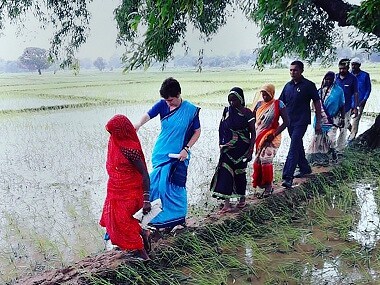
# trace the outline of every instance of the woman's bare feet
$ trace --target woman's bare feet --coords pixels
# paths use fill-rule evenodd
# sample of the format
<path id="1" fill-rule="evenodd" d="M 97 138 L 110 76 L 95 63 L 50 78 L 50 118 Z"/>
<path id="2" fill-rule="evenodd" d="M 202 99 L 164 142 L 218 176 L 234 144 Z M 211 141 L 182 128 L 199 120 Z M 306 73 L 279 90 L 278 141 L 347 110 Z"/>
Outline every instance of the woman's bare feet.
<path id="1" fill-rule="evenodd" d="M 140 249 L 142 250 L 136 250 L 130 251 L 130 255 L 128 259 L 128 260 L 133 261 L 142 261 L 144 262 L 149 261 L 151 260 L 145 249 Z"/>
<path id="2" fill-rule="evenodd" d="M 228 199 L 226 199 L 223 207 L 218 213 L 220 214 L 227 213 L 232 211 L 232 206 L 231 208 L 230 200 Z"/>

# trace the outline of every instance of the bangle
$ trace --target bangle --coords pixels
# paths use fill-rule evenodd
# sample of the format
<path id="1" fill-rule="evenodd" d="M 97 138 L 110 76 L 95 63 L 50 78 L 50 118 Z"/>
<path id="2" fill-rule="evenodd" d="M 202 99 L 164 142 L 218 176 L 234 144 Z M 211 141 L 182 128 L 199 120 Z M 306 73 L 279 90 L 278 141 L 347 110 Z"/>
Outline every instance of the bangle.
<path id="1" fill-rule="evenodd" d="M 188 153 L 189 153 L 189 149 L 186 145 L 183 149 L 184 150 Z"/>

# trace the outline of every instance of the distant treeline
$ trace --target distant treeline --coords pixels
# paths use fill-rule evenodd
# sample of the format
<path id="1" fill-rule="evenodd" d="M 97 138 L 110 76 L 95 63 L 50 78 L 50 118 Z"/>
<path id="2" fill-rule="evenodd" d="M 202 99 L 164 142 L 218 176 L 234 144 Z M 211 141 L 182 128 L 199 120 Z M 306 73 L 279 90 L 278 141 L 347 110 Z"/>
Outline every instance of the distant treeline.
<path id="1" fill-rule="evenodd" d="M 223 56 L 219 55 L 215 56 L 211 56 L 205 53 L 202 55 L 193 55 L 189 54 L 175 57 L 163 66 L 183 68 L 190 67 L 196 67 L 204 69 L 208 67 L 213 68 L 217 67 L 224 68 L 240 66 L 254 66 L 257 54 L 253 51 L 246 50 L 244 51 L 240 51 L 239 54 L 233 53 Z M 120 55 L 114 55 L 107 60 L 103 58 L 99 57 L 95 60 L 88 58 L 79 59 L 79 68 L 84 70 L 97 69 L 103 71 L 123 68 L 124 66 Z M 354 51 L 348 48 L 337 48 L 337 58 L 346 58 L 359 57 L 365 62 L 380 62 L 380 53 L 375 53 L 368 55 L 358 51 Z M 9 61 L 0 58 L 0 73 L 16 73 L 29 71 L 20 64 L 19 60 Z M 50 71 L 55 72 L 59 70 L 58 64 L 54 64 L 44 71 Z M 274 67 L 287 67 L 287 64 L 282 64 L 280 63 Z M 152 65 L 158 67 L 162 66 L 162 62 Z M 103 64 L 99 67 L 99 60 Z"/>

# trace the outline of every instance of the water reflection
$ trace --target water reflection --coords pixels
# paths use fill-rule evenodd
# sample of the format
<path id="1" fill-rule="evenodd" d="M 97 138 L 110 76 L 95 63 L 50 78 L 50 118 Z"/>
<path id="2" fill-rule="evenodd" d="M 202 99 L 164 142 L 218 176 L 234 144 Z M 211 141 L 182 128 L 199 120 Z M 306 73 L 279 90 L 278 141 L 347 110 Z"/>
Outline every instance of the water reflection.
<path id="1" fill-rule="evenodd" d="M 363 281 L 363 275 L 355 268 L 350 268 L 350 271 L 344 270 L 345 266 L 338 257 L 330 259 L 324 261 L 322 266 L 313 265 L 309 264 L 307 265 L 303 274 L 304 282 L 308 284 L 322 285 L 333 285 L 354 284 L 358 284 L 357 282 Z M 368 273 L 371 278 L 376 278 L 376 274 L 371 269 Z M 359 284 L 364 284 L 363 282 Z"/>
<path id="2" fill-rule="evenodd" d="M 77 110 L 68 110 L 11 116 L 4 116 L 0 122 L 2 134 L 0 141 L 0 194 L 2 198 L 0 205 L 0 225 L 2 229 L 2 238 L 0 242 L 0 282 L 13 276 L 25 273 L 42 264 L 48 267 L 58 266 L 77 259 L 88 254 L 104 250 L 102 235 L 104 231 L 98 224 L 106 187 L 105 156 L 107 136 L 103 125 L 116 113 L 126 114 L 133 122 L 137 121 L 143 113 L 149 109 L 151 105 L 121 105 Z M 192 150 L 192 159 L 190 164 L 187 188 L 189 205 L 205 209 L 216 200 L 212 199 L 209 190 L 209 184 L 218 159 L 218 134 L 217 127 L 220 119 L 222 108 L 204 108 L 201 112 L 202 134 L 199 141 Z M 139 131 L 139 136 L 142 142 L 148 165 L 151 166 L 151 152 L 160 127 L 160 120 L 152 120 Z M 289 138 L 286 132 L 277 158 L 284 162 L 289 144 Z M 313 134 L 310 127 L 305 137 L 305 147 Z M 248 249 L 246 253 L 247 263 L 252 262 L 252 249 Z M 377 217 L 376 226 L 379 222 L 378 215 Z M 361 123 L 362 128 L 367 127 Z"/>
<path id="3" fill-rule="evenodd" d="M 246 246 L 248 247 L 245 247 L 245 252 L 244 259 L 246 263 L 246 264 L 251 265 L 253 265 L 253 250 L 250 246 Z"/>
<path id="4" fill-rule="evenodd" d="M 355 230 L 354 230 L 349 233 L 351 237 L 362 245 L 365 249 L 371 249 L 375 247 L 377 241 L 380 240 L 380 223 L 377 205 L 375 200 L 374 193 L 378 188 L 373 188 L 369 185 L 358 185 L 355 190 L 357 195 L 357 200 L 358 206 L 360 210 L 360 216 L 358 224 Z"/>

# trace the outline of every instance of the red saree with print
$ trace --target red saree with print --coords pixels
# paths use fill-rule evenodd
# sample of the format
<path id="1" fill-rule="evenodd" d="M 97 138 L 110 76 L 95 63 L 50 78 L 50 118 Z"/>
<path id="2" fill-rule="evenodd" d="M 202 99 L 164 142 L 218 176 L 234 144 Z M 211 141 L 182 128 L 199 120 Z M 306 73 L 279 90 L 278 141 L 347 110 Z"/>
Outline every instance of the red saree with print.
<path id="1" fill-rule="evenodd" d="M 123 250 L 130 250 L 143 249 L 143 241 L 141 235 L 141 228 L 138 221 L 131 216 L 143 206 L 143 191 L 142 176 L 134 166 L 130 159 L 127 158 L 126 153 L 131 155 L 140 157 L 143 161 L 145 161 L 139 140 L 133 126 L 125 116 L 117 115 L 108 122 L 106 128 L 111 134 L 108 144 L 108 150 L 106 167 L 109 177 L 107 185 L 107 195 L 104 203 L 102 215 L 100 221 L 100 225 L 106 228 L 111 240 L 112 244 L 116 245 Z"/>

